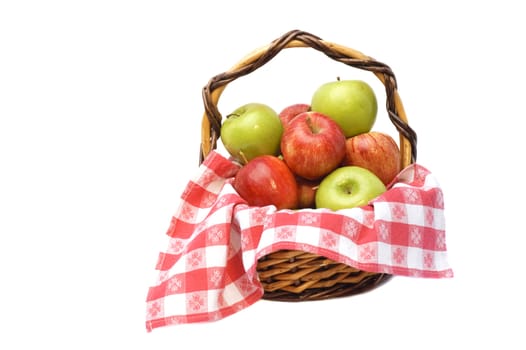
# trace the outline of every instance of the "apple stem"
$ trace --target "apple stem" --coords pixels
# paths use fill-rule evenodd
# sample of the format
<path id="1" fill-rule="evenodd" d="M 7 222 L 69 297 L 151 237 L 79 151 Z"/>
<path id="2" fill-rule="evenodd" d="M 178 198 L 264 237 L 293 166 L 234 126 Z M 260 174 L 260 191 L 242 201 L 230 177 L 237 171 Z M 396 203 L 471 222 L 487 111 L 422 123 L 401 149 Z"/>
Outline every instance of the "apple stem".
<path id="1" fill-rule="evenodd" d="M 247 164 L 248 162 L 248 161 L 243 151 L 239 151 L 239 154 L 242 159 L 244 164 Z"/>
<path id="2" fill-rule="evenodd" d="M 306 119 L 307 124 L 309 128 L 313 134 L 317 134 L 319 132 L 319 128 L 315 127 L 312 122 L 312 120 L 309 115 Z"/>

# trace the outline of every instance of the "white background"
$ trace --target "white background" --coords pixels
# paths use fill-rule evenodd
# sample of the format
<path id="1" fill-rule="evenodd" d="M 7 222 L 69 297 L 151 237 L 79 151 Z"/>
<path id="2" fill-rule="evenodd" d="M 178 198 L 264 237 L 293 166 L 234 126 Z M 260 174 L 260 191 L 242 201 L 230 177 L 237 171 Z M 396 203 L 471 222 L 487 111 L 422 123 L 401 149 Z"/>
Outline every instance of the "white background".
<path id="1" fill-rule="evenodd" d="M 428 349 L 479 348 L 524 349 L 525 300 L 524 275 L 524 141 L 524 23 L 519 1 L 441 1 L 437 2 L 385 1 L 270 1 L 257 3 L 220 1 L 2 1 L 0 9 L 0 349 L 59 348 L 82 349 L 241 348 L 260 349 L 279 348 Z M 438 177 L 445 194 L 448 253 L 455 275 L 454 279 L 428 280 L 399 277 L 371 293 L 344 299 L 311 303 L 289 304 L 262 301 L 226 319 L 213 323 L 166 327 L 147 333 L 144 325 L 146 292 L 157 276 L 154 269 L 158 252 L 165 249 L 165 233 L 185 184 L 196 171 L 202 113 L 201 89 L 211 77 L 228 69 L 248 53 L 292 29 L 303 29 L 328 40 L 359 50 L 390 65 L 398 78 L 399 90 L 411 125 L 419 133 L 418 160 Z M 353 78 L 361 73 L 311 51 L 297 49 L 276 58 L 276 63 L 228 86 L 218 106 L 226 113 L 239 104 L 255 99 L 280 109 L 287 104 L 308 101 L 314 86 L 338 76 Z M 382 109 L 376 128 L 393 132 Z M 381 99 L 382 85 L 375 85 Z"/>

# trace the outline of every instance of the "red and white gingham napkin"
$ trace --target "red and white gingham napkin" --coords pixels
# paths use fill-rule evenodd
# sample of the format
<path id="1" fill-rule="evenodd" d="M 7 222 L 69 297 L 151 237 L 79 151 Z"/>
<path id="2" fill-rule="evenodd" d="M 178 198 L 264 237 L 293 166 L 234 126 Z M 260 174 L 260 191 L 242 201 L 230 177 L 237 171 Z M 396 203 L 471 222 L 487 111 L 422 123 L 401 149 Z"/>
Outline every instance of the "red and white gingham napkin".
<path id="1" fill-rule="evenodd" d="M 167 231 L 168 245 L 165 252 L 160 253 L 156 268 L 159 272 L 158 280 L 149 289 L 147 297 L 146 331 L 169 325 L 219 320 L 251 305 L 262 298 L 263 292 L 256 270 L 258 259 L 276 250 L 287 249 L 301 250 L 324 256 L 365 271 L 387 273 L 395 275 L 434 278 L 453 277 L 453 272 L 447 263 L 443 194 L 435 178 L 427 169 L 417 164 L 410 165 L 402 171 L 386 192 L 364 207 L 333 211 L 326 209 L 276 210 L 275 206 L 249 207 L 232 186 L 232 180 L 240 166 L 213 150 L 199 168 L 198 176 L 189 182 L 181 197 L 181 203 Z"/>

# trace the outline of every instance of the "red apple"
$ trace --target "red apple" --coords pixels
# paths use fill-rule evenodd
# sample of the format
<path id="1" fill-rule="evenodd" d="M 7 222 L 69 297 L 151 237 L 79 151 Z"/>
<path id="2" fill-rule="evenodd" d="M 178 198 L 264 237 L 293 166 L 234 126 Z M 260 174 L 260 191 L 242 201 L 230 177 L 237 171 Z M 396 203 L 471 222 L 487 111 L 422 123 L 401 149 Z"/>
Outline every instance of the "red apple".
<path id="1" fill-rule="evenodd" d="M 296 209 L 298 206 L 298 189 L 295 176 L 283 160 L 278 157 L 271 155 L 263 155 L 254 158 L 240 168 L 235 176 L 233 184 L 234 188 L 242 198 L 246 200 L 249 205 L 254 206 L 258 206 L 275 205 L 278 210 L 283 209 Z"/>
<path id="2" fill-rule="evenodd" d="M 375 131 L 371 131 L 366 133 L 361 134 L 348 138 L 346 142 L 346 156 L 344 162 L 345 165 L 353 165 L 360 166 L 369 170 L 375 174 L 387 186 L 401 170 L 401 157 L 399 148 L 395 140 L 389 135 L 385 133 Z"/>
<path id="3" fill-rule="evenodd" d="M 333 170 L 341 164 L 344 159 L 346 152 L 346 139 L 342 130 L 336 122 L 329 117 L 321 113 L 309 111 L 302 113 L 293 119 L 284 130 L 281 141 L 281 152 L 285 162 L 295 175 L 311 180 L 316 180 L 321 178 Z"/>
<path id="4" fill-rule="evenodd" d="M 308 180 L 304 178 L 298 177 L 296 179 L 298 187 L 298 208 L 316 208 L 315 199 L 317 189 L 320 183 L 320 180 Z"/>
<path id="5" fill-rule="evenodd" d="M 302 113 L 310 110 L 310 104 L 298 103 L 297 104 L 293 104 L 286 107 L 279 113 L 279 117 L 281 121 L 284 128 L 289 124 L 291 120 L 297 116 Z"/>

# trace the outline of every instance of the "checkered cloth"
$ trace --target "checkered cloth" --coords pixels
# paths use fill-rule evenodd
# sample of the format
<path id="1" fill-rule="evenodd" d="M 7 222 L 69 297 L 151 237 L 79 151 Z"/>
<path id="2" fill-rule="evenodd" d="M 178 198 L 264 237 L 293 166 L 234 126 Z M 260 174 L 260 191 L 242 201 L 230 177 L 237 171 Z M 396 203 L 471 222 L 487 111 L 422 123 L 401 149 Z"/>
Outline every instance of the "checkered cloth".
<path id="1" fill-rule="evenodd" d="M 199 168 L 198 176 L 188 184 L 181 197 L 181 203 L 167 231 L 168 245 L 165 252 L 160 253 L 156 268 L 159 272 L 158 279 L 149 289 L 147 296 L 146 331 L 169 325 L 219 320 L 251 305 L 262 298 L 263 292 L 256 270 L 258 259 L 272 252 L 283 249 L 300 250 L 317 254 L 362 270 L 405 276 L 436 278 L 453 277 L 453 272 L 447 263 L 443 194 L 435 178 L 427 169 L 417 164 L 410 165 L 402 171 L 386 192 L 364 207 L 333 211 L 326 209 L 276 210 L 274 206 L 251 207 L 233 190 L 232 181 L 240 166 L 213 150 Z"/>

